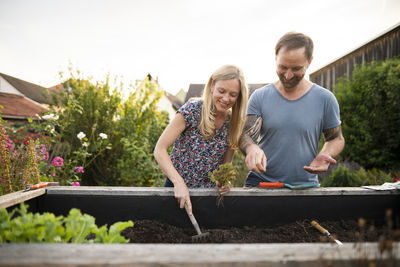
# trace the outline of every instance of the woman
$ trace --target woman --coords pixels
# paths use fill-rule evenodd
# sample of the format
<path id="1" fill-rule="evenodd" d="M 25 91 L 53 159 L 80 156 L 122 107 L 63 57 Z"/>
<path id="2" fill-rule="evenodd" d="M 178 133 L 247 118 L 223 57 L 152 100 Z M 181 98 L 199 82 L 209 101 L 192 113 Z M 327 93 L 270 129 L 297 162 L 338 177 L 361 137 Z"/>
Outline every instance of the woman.
<path id="1" fill-rule="evenodd" d="M 175 117 L 166 128 L 160 137 L 155 147 L 154 154 L 156 160 L 167 177 L 165 187 L 174 186 L 174 194 L 182 209 L 186 202 L 190 215 L 192 210 L 188 188 L 196 188 L 201 187 L 206 188 L 215 187 L 215 183 L 210 181 L 208 174 L 216 169 L 222 164 L 232 162 L 234 151 L 238 146 L 239 139 L 243 128 L 246 112 L 248 97 L 248 92 L 243 73 L 241 69 L 233 65 L 225 65 L 216 70 L 212 75 L 204 89 L 202 99 L 190 100 L 179 109 Z M 230 187 L 222 187 L 218 189 L 222 195 L 230 191 Z M 170 157 L 168 153 L 168 149 L 174 143 Z"/>

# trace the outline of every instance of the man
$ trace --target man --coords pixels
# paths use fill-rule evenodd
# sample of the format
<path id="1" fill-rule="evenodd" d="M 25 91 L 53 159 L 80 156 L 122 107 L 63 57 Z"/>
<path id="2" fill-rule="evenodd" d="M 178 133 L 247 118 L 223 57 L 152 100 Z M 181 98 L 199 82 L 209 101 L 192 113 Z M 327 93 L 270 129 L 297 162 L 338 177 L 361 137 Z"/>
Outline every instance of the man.
<path id="1" fill-rule="evenodd" d="M 244 186 L 259 186 L 259 182 L 282 182 L 294 185 L 309 183 L 319 186 L 317 174 L 327 171 L 329 165 L 336 163 L 335 157 L 343 150 L 345 142 L 341 132 L 341 126 L 339 106 L 335 97 L 330 91 L 311 82 L 304 78 L 306 71 L 313 60 L 313 43 L 311 38 L 301 33 L 289 32 L 278 41 L 275 48 L 276 62 L 276 70 L 279 80 L 255 91 L 249 99 L 247 117 L 240 143 L 240 149 L 246 156 L 246 165 L 250 171 Z M 323 132 L 325 142 L 323 147 L 318 154 L 318 143 Z"/>

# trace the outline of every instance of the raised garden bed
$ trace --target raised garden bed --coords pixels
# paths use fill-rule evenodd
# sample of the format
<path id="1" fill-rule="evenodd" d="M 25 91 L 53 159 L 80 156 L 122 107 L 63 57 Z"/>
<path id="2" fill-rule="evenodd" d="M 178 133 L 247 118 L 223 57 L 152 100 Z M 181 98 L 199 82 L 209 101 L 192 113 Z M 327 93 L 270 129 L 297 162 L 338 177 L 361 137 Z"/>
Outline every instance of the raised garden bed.
<path id="1" fill-rule="evenodd" d="M 366 255 L 373 259 L 384 258 L 378 250 L 377 238 L 385 229 L 385 213 L 388 209 L 392 210 L 393 224 L 398 227 L 400 195 L 399 191 L 373 191 L 361 188 L 324 188 L 293 191 L 286 189 L 234 189 L 224 198 L 224 207 L 216 205 L 217 191 L 210 189 L 191 190 L 193 211 L 202 230 L 210 232 L 213 244 L 190 244 L 190 236 L 196 234 L 185 212 L 179 208 L 170 188 L 77 187 L 48 187 L 43 194 L 26 201 L 33 212 L 52 212 L 59 215 L 66 215 L 71 208 L 76 208 L 95 217 L 97 225 L 108 224 L 118 221 L 133 220 L 137 225 L 122 232 L 136 244 L 117 245 L 107 246 L 109 252 L 118 247 L 121 251 L 136 250 L 135 257 L 114 259 L 100 246 L 95 246 L 97 251 L 82 255 L 89 245 L 22 245 L 8 244 L 0 246 L 0 263 L 22 263 L 23 255 L 13 257 L 12 249 L 22 246 L 22 252 L 25 256 L 34 255 L 45 247 L 51 246 L 52 254 L 46 254 L 45 259 L 34 259 L 39 263 L 57 263 L 55 257 L 62 258 L 69 252 L 79 250 L 79 257 L 66 257 L 70 265 L 101 262 L 105 264 L 121 262 L 128 264 L 139 263 L 143 265 L 159 263 L 166 264 L 194 265 L 207 262 L 209 266 L 221 264 L 223 262 L 249 265 L 271 263 L 280 266 L 288 261 L 307 264 L 303 266 L 319 266 L 314 264 L 323 258 L 339 264 L 361 255 L 354 244 L 366 241 L 375 243 L 364 243 L 363 248 L 369 251 Z M 341 248 L 334 244 L 319 243 L 321 234 L 311 227 L 310 220 L 317 220 L 334 235 L 345 244 Z M 375 225 L 376 232 L 366 232 L 361 239 L 356 235 L 359 217 L 365 218 L 368 225 Z M 205 259 L 203 255 L 194 251 L 219 250 L 219 255 Z M 171 244 L 164 245 L 160 243 L 186 243 L 181 245 L 173 244 L 174 252 L 167 257 Z M 155 239 L 151 241 L 137 235 L 139 231 Z M 394 243 L 394 255 L 400 255 L 399 243 Z M 295 258 L 281 258 L 286 252 Z M 151 242 L 152 244 L 139 244 L 139 242 Z M 243 242 L 247 244 L 226 244 Z M 15 200 L 12 205 L 8 209 L 15 207 Z M 259 251 L 261 245 L 264 256 Z M 147 255 L 145 259 L 136 257 Z M 271 257 L 273 251 L 278 253 Z M 399 263 L 400 257 L 394 259 Z M 98 256 L 94 261 L 93 254 Z M 333 250 L 336 258 L 332 258 Z"/>

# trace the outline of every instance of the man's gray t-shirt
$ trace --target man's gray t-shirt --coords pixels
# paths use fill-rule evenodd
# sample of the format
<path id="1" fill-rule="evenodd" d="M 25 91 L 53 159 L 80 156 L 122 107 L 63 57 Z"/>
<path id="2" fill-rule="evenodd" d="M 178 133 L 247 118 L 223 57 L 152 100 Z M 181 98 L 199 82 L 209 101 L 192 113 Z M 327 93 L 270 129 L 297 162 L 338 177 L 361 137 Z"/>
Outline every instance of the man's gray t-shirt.
<path id="1" fill-rule="evenodd" d="M 336 127 L 341 124 L 339 106 L 335 96 L 329 91 L 315 84 L 313 84 L 309 91 L 297 100 L 289 100 L 282 96 L 278 90 L 272 83 L 255 91 L 250 97 L 247 112 L 248 115 L 258 115 L 262 117 L 261 139 L 258 146 L 263 150 L 267 157 L 267 165 L 266 172 L 262 174 L 252 173 L 264 180 L 274 182 L 279 181 L 293 185 L 297 185 L 307 183 L 314 183 L 319 186 L 318 177 L 316 174 L 312 174 L 304 170 L 302 166 L 308 166 L 317 154 L 319 141 L 323 130 Z"/>

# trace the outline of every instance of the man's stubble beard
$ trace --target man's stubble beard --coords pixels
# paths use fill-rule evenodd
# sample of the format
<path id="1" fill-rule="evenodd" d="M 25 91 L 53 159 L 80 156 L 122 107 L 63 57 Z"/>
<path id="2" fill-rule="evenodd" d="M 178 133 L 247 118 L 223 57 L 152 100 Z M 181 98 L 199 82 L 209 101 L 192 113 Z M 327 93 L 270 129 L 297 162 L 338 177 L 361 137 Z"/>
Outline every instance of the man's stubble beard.
<path id="1" fill-rule="evenodd" d="M 285 89 L 291 89 L 297 86 L 301 81 L 304 78 L 305 74 L 304 74 L 300 76 L 296 76 L 292 77 L 289 81 L 285 79 L 284 75 L 282 74 L 280 75 L 278 75 L 280 81 L 282 85 Z"/>

